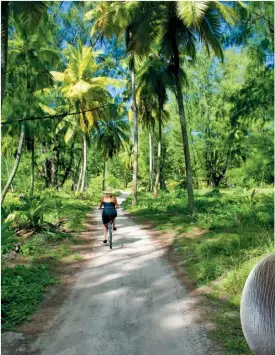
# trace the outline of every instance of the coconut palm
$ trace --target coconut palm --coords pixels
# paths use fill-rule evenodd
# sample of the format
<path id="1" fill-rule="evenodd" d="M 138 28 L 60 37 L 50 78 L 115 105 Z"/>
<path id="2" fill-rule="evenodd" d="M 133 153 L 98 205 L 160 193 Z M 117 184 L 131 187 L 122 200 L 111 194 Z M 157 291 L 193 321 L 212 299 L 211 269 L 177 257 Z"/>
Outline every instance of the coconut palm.
<path id="1" fill-rule="evenodd" d="M 188 202 L 191 213 L 195 211 L 192 181 L 192 173 L 188 139 L 182 91 L 182 87 L 184 76 L 181 67 L 185 58 L 196 59 L 196 41 L 201 40 L 209 53 L 211 47 L 214 52 L 220 59 L 224 56 L 219 41 L 222 34 L 222 23 L 225 19 L 228 23 L 233 23 L 236 17 L 235 11 L 231 8 L 224 5 L 217 1 L 179 1 L 157 2 L 133 2 L 131 6 L 129 1 L 122 1 L 113 6 L 113 10 L 116 6 L 121 7 L 125 13 L 129 9 L 127 13 L 128 17 L 123 18 L 118 25 L 114 17 L 110 25 L 128 28 L 131 23 L 134 30 L 128 45 L 128 49 L 137 54 L 144 55 L 148 55 L 152 47 L 157 43 L 162 54 L 168 59 L 170 64 L 169 69 L 171 77 L 174 81 L 174 90 L 178 105 L 184 150 L 187 179 Z M 102 21 L 98 21 L 98 26 L 101 26 Z M 134 16 L 131 10 L 135 9 Z M 102 20 L 107 18 L 101 15 Z"/>
<path id="2" fill-rule="evenodd" d="M 133 197 L 132 204 L 136 206 L 137 200 L 137 185 L 138 163 L 138 119 L 136 99 L 136 81 L 135 77 L 136 55 L 142 54 L 142 46 L 140 47 L 141 52 L 139 53 L 131 47 L 136 30 L 136 20 L 141 21 L 143 13 L 139 12 L 136 13 L 136 9 L 140 6 L 138 2 L 128 2 L 123 1 L 121 2 L 102 2 L 94 9 L 86 13 L 84 19 L 87 20 L 97 20 L 96 21 L 91 32 L 91 37 L 96 34 L 100 36 L 104 36 L 111 39 L 115 34 L 118 38 L 125 36 L 126 53 L 130 54 L 129 62 L 129 66 L 131 81 L 131 94 L 132 98 L 131 107 L 133 117 L 134 129 L 134 152 L 133 175 L 132 187 Z"/>
<path id="3" fill-rule="evenodd" d="M 169 78 L 167 70 L 167 64 L 164 60 L 159 58 L 155 56 L 151 56 L 145 63 L 141 69 L 138 74 L 139 90 L 139 101 L 143 101 L 145 102 L 149 100 L 154 103 L 153 111 L 155 111 L 157 119 L 159 131 L 158 134 L 158 159 L 156 179 L 154 189 L 154 197 L 157 197 L 159 182 L 160 182 L 161 160 L 162 136 L 162 129 L 164 114 L 164 105 L 167 100 L 167 90 L 169 83 Z M 152 123 L 154 126 L 154 117 Z"/>
<path id="4" fill-rule="evenodd" d="M 128 134 L 129 128 L 128 123 L 122 118 L 114 119 L 108 121 L 101 121 L 98 125 L 95 132 L 95 138 L 97 142 L 98 147 L 102 152 L 104 164 L 103 169 L 103 182 L 102 187 L 104 191 L 105 189 L 106 176 L 107 162 L 108 158 L 112 159 L 114 155 L 118 154 L 121 149 L 124 149 L 124 144 L 129 142 L 129 138 Z"/>
<path id="5" fill-rule="evenodd" d="M 1 102 L 2 104 L 5 91 L 5 84 L 7 64 L 8 48 L 8 36 L 9 20 L 11 15 L 13 15 L 16 23 L 19 22 L 23 23 L 30 28 L 34 30 L 38 27 L 40 23 L 42 18 L 46 16 L 47 12 L 47 6 L 46 2 L 42 1 L 2 1 L 1 4 Z"/>
<path id="6" fill-rule="evenodd" d="M 17 94 L 20 95 L 19 106 L 23 111 L 25 117 L 37 111 L 38 107 L 35 99 L 34 92 L 39 89 L 52 83 L 52 79 L 48 67 L 56 65 L 59 59 L 57 52 L 51 49 L 42 47 L 40 32 L 35 31 L 24 23 L 19 20 L 15 25 L 12 39 L 10 41 L 10 61 L 14 67 L 9 73 L 11 81 L 12 89 L 10 94 L 11 98 L 20 87 L 21 92 Z M 3 190 L 1 200 L 3 202 L 15 175 L 19 165 L 23 149 L 23 144 L 26 134 L 28 134 L 28 142 L 32 142 L 29 146 L 32 152 L 31 177 L 31 194 L 33 193 L 34 183 L 34 136 L 35 132 L 32 123 L 23 123 L 21 127 L 16 159 L 10 176 Z M 36 79 L 39 75 L 39 80 Z"/>
<path id="7" fill-rule="evenodd" d="M 96 72 L 100 69 L 100 65 L 96 63 L 96 57 L 100 52 L 93 51 L 91 47 L 84 46 L 79 40 L 76 48 L 69 44 L 64 53 L 69 61 L 64 72 L 50 72 L 56 81 L 61 83 L 61 91 L 68 102 L 70 107 L 81 113 L 67 119 L 71 124 L 65 135 L 65 141 L 69 141 L 80 127 L 82 132 L 83 146 L 82 168 L 79 181 L 81 182 L 79 189 L 82 194 L 84 190 L 87 162 L 87 141 L 88 135 L 91 129 L 101 117 L 99 111 L 95 108 L 102 107 L 101 114 L 104 112 L 104 108 L 112 103 L 112 98 L 106 87 L 107 85 L 112 86 L 119 86 L 123 85 L 123 81 L 106 77 L 95 77 Z"/>
<path id="8" fill-rule="evenodd" d="M 156 115 L 155 108 L 157 107 L 157 103 L 155 99 L 148 95 L 143 91 L 142 93 L 139 88 L 137 91 L 137 102 L 138 108 L 139 120 L 143 128 L 148 131 L 149 145 L 149 191 L 153 191 L 154 167 L 154 132 L 156 120 Z"/>

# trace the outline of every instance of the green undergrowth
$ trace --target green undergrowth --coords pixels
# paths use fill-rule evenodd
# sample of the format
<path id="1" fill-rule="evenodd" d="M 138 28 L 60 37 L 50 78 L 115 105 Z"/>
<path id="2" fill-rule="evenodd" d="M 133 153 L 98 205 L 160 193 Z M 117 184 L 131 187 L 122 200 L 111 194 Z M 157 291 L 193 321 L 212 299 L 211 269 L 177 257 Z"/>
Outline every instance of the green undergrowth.
<path id="1" fill-rule="evenodd" d="M 12 330 L 18 324 L 24 320 L 29 319 L 31 315 L 35 310 L 40 301 L 42 300 L 43 294 L 48 286 L 56 283 L 57 279 L 53 277 L 48 270 L 46 265 L 29 265 L 31 266 L 16 265 L 14 268 L 6 267 L 2 269 L 2 318 L 3 328 L 6 330 Z"/>
<path id="2" fill-rule="evenodd" d="M 8 195 L 2 210 L 2 222 L 9 227 L 4 230 L 6 238 L 2 239 L 2 330 L 8 330 L 15 329 L 24 320 L 29 319 L 40 302 L 49 285 L 58 282 L 59 265 L 65 262 L 72 262 L 81 260 L 81 254 L 73 252 L 72 245 L 80 243 L 79 234 L 83 229 L 83 225 L 87 212 L 98 203 L 99 196 L 86 194 L 82 196 L 76 196 L 70 193 L 48 189 L 36 194 L 31 198 L 28 196 Z M 15 230 L 34 230 L 35 234 L 25 240 L 23 236 L 16 236 Z M 20 244 L 20 252 L 14 260 L 9 257 L 10 253 L 14 248 L 15 241 Z"/>
<path id="3" fill-rule="evenodd" d="M 130 211 L 136 216 L 154 223 L 157 230 L 172 231 L 175 237 L 171 246 L 174 253 L 181 256 L 180 261 L 185 267 L 191 279 L 195 281 L 198 288 L 208 286 L 212 290 L 209 296 L 218 310 L 215 320 L 218 326 L 213 335 L 219 338 L 225 346 L 228 354 L 250 354 L 244 338 L 242 334 L 239 316 L 231 318 L 232 313 L 239 314 L 239 309 L 242 290 L 246 279 L 253 266 L 264 256 L 273 251 L 273 222 L 274 210 L 272 189 L 247 190 L 243 189 L 227 190 L 206 190 L 195 191 L 196 213 L 194 217 L 188 216 L 187 197 L 185 191 L 167 192 L 161 192 L 157 199 L 153 199 L 151 194 L 145 193 L 138 195 L 138 205 L 132 208 L 130 197 L 124 204 L 124 208 Z"/>

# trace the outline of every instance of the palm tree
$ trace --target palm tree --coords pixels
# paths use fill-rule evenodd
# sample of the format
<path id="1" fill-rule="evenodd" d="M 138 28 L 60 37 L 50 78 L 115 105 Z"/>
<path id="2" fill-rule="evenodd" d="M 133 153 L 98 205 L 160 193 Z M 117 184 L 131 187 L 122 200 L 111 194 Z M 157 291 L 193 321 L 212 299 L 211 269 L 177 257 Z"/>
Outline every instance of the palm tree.
<path id="1" fill-rule="evenodd" d="M 25 126 L 23 123 L 21 126 L 21 130 L 19 140 L 18 147 L 17 151 L 14 165 L 10 175 L 4 188 L 1 195 L 1 204 L 3 204 L 5 197 L 12 183 L 14 177 L 18 168 L 21 158 L 23 147 L 24 138 L 25 130 Z"/>
<path id="2" fill-rule="evenodd" d="M 59 58 L 55 50 L 41 47 L 41 39 L 39 31 L 34 33 L 32 29 L 24 23 L 19 20 L 15 25 L 15 30 L 13 37 L 10 41 L 10 62 L 13 63 L 16 72 L 16 76 L 10 70 L 10 75 L 13 80 L 13 89 L 18 90 L 17 85 L 19 86 L 21 91 L 20 96 L 26 103 L 20 103 L 26 117 L 37 110 L 37 104 L 34 97 L 34 92 L 44 86 L 50 85 L 52 82 L 51 76 L 48 70 L 48 65 L 54 65 L 58 62 Z M 32 143 L 31 152 L 32 150 L 31 179 L 31 194 L 33 193 L 34 181 L 34 131 L 31 124 L 26 124 L 23 122 L 21 126 L 16 159 L 10 176 L 3 190 L 1 200 L 3 202 L 13 180 L 19 165 L 23 149 L 23 144 L 26 132 L 29 132 L 29 139 Z M 11 96 L 13 96 L 16 91 L 12 91 Z M 36 79 L 39 74 L 39 80 Z M 23 95 L 22 90 L 24 92 L 25 98 Z"/>
<path id="3" fill-rule="evenodd" d="M 144 129 L 147 129 L 149 138 L 149 191 L 153 191 L 154 167 L 154 132 L 156 121 L 156 114 L 155 109 L 157 105 L 155 98 L 151 98 L 146 92 L 146 91 L 139 88 L 137 91 L 137 102 L 139 118 L 141 124 Z"/>
<path id="4" fill-rule="evenodd" d="M 104 162 L 103 171 L 103 178 L 102 189 L 105 190 L 106 176 L 107 160 L 108 158 L 112 159 L 114 155 L 118 154 L 121 149 L 124 149 L 124 143 L 128 144 L 127 143 L 129 139 L 128 133 L 129 127 L 127 122 L 123 118 L 113 119 L 110 121 L 101 121 L 98 125 L 95 132 L 95 138 L 97 142 L 99 148 L 102 152 Z"/>
<path id="5" fill-rule="evenodd" d="M 133 21 L 134 35 L 132 36 L 128 48 L 134 53 L 148 55 L 151 48 L 157 44 L 160 48 L 160 52 L 169 60 L 169 71 L 174 83 L 174 90 L 178 105 L 184 150 L 187 179 L 187 183 L 188 201 L 190 212 L 194 213 L 195 209 L 192 182 L 192 173 L 185 113 L 183 101 L 182 86 L 185 77 L 181 67 L 186 56 L 192 59 L 196 59 L 196 41 L 201 40 L 209 53 L 211 47 L 219 58 L 223 58 L 223 53 L 219 42 L 222 32 L 222 20 L 232 24 L 236 17 L 236 13 L 233 9 L 222 4 L 217 1 L 179 1 L 157 2 L 135 2 L 136 5 L 128 5 L 129 1 L 119 3 L 121 8 L 134 7 L 135 11 L 135 16 Z M 126 25 L 126 21 L 121 21 L 120 26 Z"/>
<path id="6" fill-rule="evenodd" d="M 2 104 L 5 92 L 5 85 L 7 65 L 8 47 L 8 34 L 9 20 L 11 15 L 13 15 L 16 22 L 20 21 L 34 30 L 37 28 L 40 23 L 42 18 L 46 16 L 47 8 L 46 2 L 42 1 L 2 1 L 1 4 L 1 104 Z"/>
<path id="7" fill-rule="evenodd" d="M 156 179 L 154 189 L 154 196 L 156 199 L 158 192 L 158 188 L 160 181 L 161 164 L 162 164 L 161 158 L 162 142 L 162 127 L 163 121 L 164 105 L 167 100 L 167 88 L 169 84 L 169 77 L 167 71 L 167 65 L 164 60 L 157 57 L 151 56 L 145 63 L 138 74 L 139 88 L 140 92 L 139 97 L 141 100 L 148 101 L 148 99 L 152 102 L 154 107 L 153 109 L 156 113 L 157 120 L 159 129 L 158 136 L 158 159 Z"/>
<path id="8" fill-rule="evenodd" d="M 95 108 L 102 106 L 101 112 L 104 113 L 104 107 L 112 104 L 112 98 L 106 87 L 107 85 L 114 86 L 119 86 L 123 85 L 123 81 L 106 77 L 95 77 L 96 72 L 100 69 L 100 65 L 96 63 L 96 58 L 99 52 L 94 52 L 91 47 L 84 46 L 79 40 L 76 48 L 69 44 L 65 52 L 68 59 L 68 64 L 66 69 L 63 73 L 54 71 L 51 73 L 54 79 L 62 83 L 61 90 L 70 105 L 78 112 L 83 112 L 68 120 L 71 124 L 65 136 L 65 140 L 69 141 L 80 127 L 82 134 L 83 143 L 82 160 L 82 166 L 78 186 L 81 193 L 84 191 L 87 162 L 87 141 L 88 135 L 91 129 L 101 117 L 98 110 Z"/>
<path id="9" fill-rule="evenodd" d="M 133 50 L 132 45 L 136 29 L 135 21 L 135 16 L 138 16 L 138 20 L 142 18 L 142 14 L 134 13 L 139 3 L 133 2 L 122 1 L 121 3 L 117 2 L 107 3 L 109 2 L 102 2 L 94 9 L 86 13 L 84 20 L 96 20 L 91 33 L 91 37 L 97 33 L 100 36 L 104 36 L 111 39 L 115 34 L 118 38 L 125 35 L 126 52 L 130 54 L 129 66 L 131 81 L 131 109 L 133 114 L 134 132 L 134 155 L 133 172 L 132 191 L 133 197 L 132 204 L 136 206 L 137 200 L 137 185 L 138 163 L 138 119 L 136 99 L 136 88 L 135 69 L 136 55 L 142 53 L 142 46 L 140 47 L 141 51 Z"/>

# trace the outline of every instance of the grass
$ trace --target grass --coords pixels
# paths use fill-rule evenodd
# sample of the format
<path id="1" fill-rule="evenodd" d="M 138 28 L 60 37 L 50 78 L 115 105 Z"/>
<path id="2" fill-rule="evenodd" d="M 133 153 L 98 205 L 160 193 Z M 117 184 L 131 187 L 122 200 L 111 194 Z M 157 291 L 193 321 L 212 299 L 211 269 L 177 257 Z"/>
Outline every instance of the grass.
<path id="1" fill-rule="evenodd" d="M 218 331 L 214 331 L 212 335 L 220 340 L 226 348 L 227 354 L 251 354 L 243 337 L 239 317 L 231 318 L 232 313 L 238 314 L 242 290 L 247 277 L 254 265 L 264 256 L 273 251 L 273 217 L 274 213 L 273 196 L 273 189 L 261 189 L 252 194 L 252 190 L 237 189 L 233 190 L 205 190 L 195 191 L 196 208 L 197 212 L 193 218 L 188 215 L 187 202 L 187 197 L 184 191 L 166 193 L 162 192 L 157 199 L 153 199 L 151 194 L 143 193 L 138 195 L 138 205 L 132 208 L 130 198 L 125 202 L 124 207 L 135 215 L 154 223 L 157 229 L 172 232 L 175 236 L 171 247 L 173 251 L 179 258 L 181 264 L 185 266 L 190 278 L 196 282 L 197 287 L 206 286 L 212 290 L 208 300 L 219 312 L 213 312 Z"/>
<path id="2" fill-rule="evenodd" d="M 45 291 L 47 286 L 56 283 L 57 279 L 52 276 L 49 272 L 46 265 L 31 265 L 27 266 L 21 265 L 16 265 L 14 268 L 6 267 L 2 270 L 2 321 L 4 321 L 3 328 L 7 330 L 12 330 L 18 324 L 29 317 L 35 310 L 37 306 L 42 299 L 43 294 Z"/>
<path id="3" fill-rule="evenodd" d="M 78 235 L 83 229 L 83 224 L 87 212 L 98 202 L 99 198 L 97 195 L 91 196 L 88 195 L 80 197 L 63 191 L 57 192 L 54 190 L 48 189 L 35 196 L 38 201 L 43 200 L 43 206 L 40 206 L 38 219 L 36 217 L 31 220 L 47 222 L 54 224 L 58 220 L 64 220 L 63 231 L 51 228 L 47 228 L 39 231 L 29 238 L 24 242 L 18 238 L 21 243 L 20 257 L 18 261 L 7 262 L 9 259 L 2 258 L 2 330 L 16 330 L 16 327 L 24 320 L 29 319 L 43 298 L 43 294 L 47 291 L 48 286 L 58 282 L 57 272 L 59 265 L 69 260 L 74 261 L 82 260 L 81 254 L 73 252 L 72 246 L 79 242 Z M 26 203 L 18 198 L 18 196 L 9 194 L 5 202 L 4 215 L 12 214 L 20 216 L 13 219 L 11 229 L 16 230 L 20 224 L 25 223 L 25 213 Z"/>

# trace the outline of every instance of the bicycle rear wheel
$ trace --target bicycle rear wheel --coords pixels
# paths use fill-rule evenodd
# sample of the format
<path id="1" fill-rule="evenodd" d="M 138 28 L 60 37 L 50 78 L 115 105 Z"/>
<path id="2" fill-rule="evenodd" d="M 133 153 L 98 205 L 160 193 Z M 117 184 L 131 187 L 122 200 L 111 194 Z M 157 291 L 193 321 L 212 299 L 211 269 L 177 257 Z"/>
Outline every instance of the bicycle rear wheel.
<path id="1" fill-rule="evenodd" d="M 111 250 L 112 248 L 112 223 L 113 222 L 109 221 L 108 226 L 109 240 L 109 244 Z"/>

